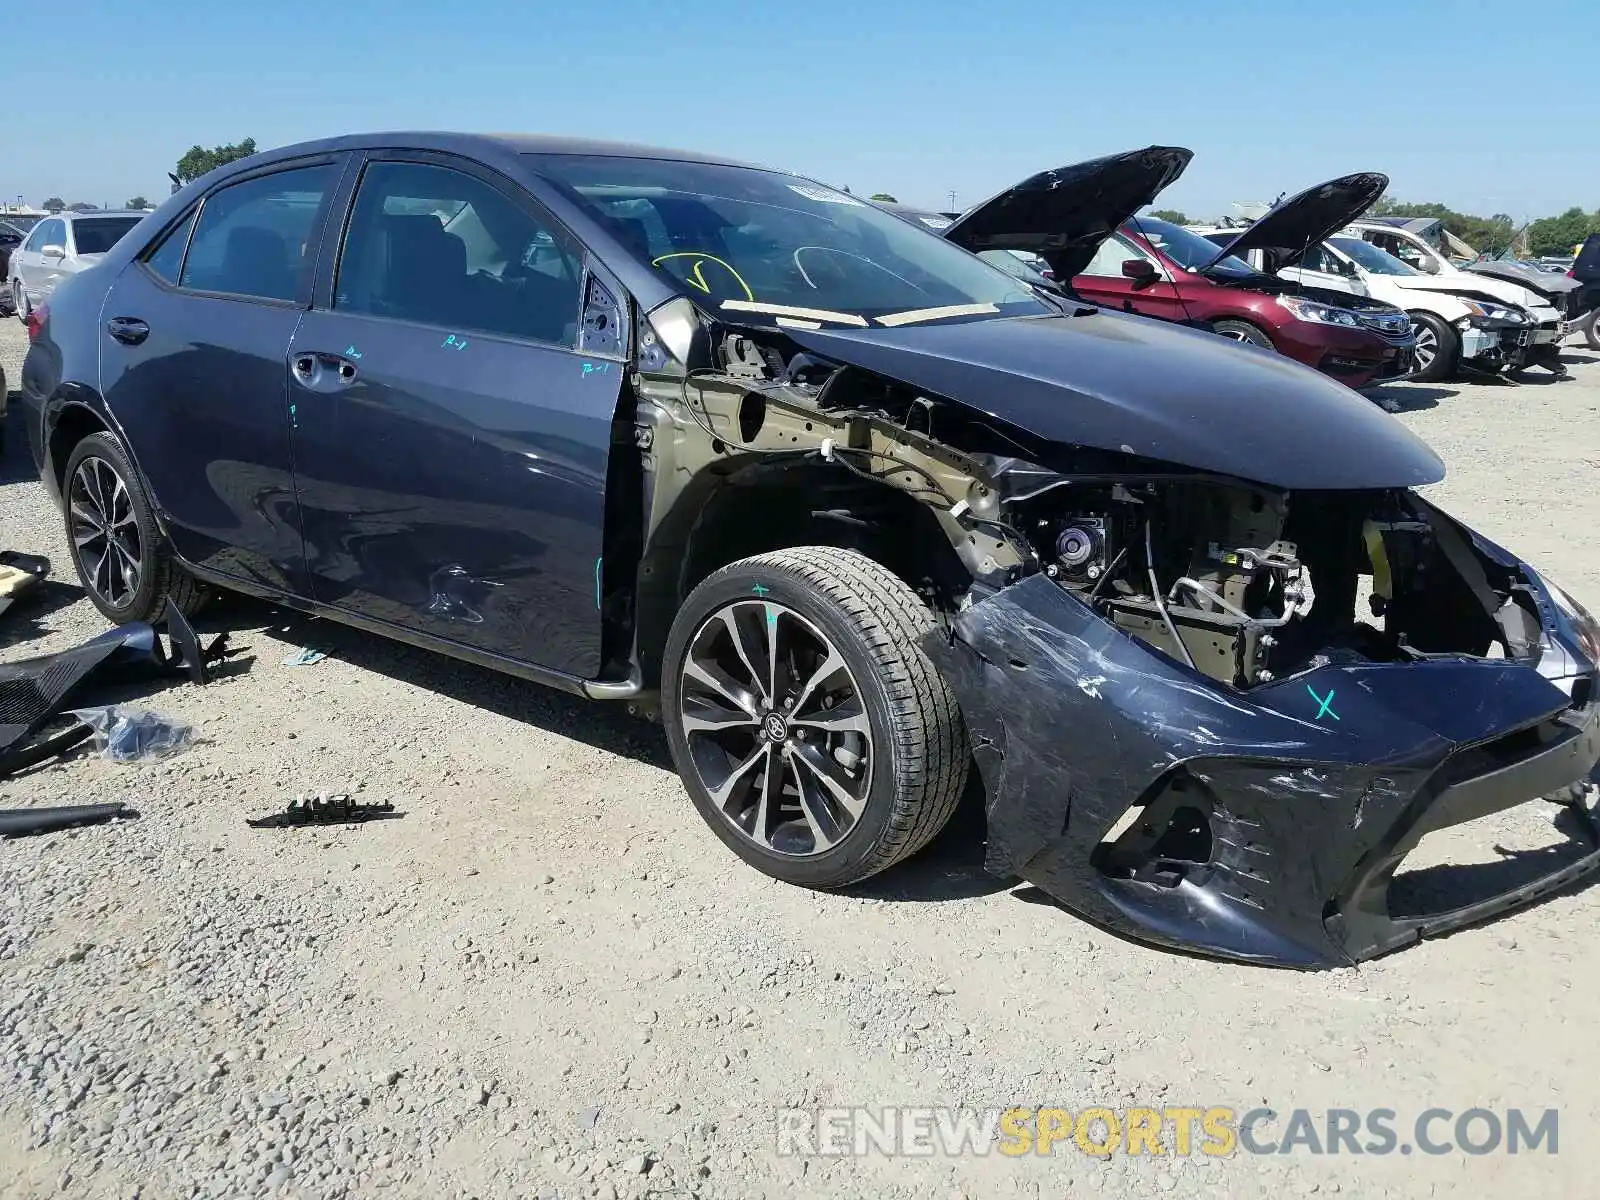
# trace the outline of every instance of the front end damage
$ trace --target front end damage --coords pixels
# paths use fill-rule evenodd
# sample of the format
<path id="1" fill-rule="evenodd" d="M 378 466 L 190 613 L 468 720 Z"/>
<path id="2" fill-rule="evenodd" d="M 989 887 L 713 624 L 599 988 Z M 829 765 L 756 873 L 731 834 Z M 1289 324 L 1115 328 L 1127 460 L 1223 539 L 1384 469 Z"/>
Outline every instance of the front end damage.
<path id="1" fill-rule="evenodd" d="M 1288 584 L 1284 602 L 1189 605 L 1175 586 L 1163 621 L 1147 620 L 1148 594 L 1115 601 L 1045 574 L 1031 576 L 973 604 L 924 644 L 961 701 L 988 796 L 988 869 L 1029 881 L 1075 912 L 1122 934 L 1211 955 L 1306 969 L 1359 961 L 1534 901 L 1600 869 L 1600 825 L 1580 786 L 1600 758 L 1600 696 L 1596 692 L 1597 635 L 1591 618 L 1526 567 L 1407 493 L 1304 498 L 1321 513 L 1306 545 L 1272 548 L 1298 570 L 1257 559 L 1242 590 Z M 1424 836 L 1555 793 L 1576 804 L 1562 815 L 1572 843 L 1530 860 L 1515 883 L 1434 911 L 1414 912 L 1390 902 L 1395 873 Z M 1241 554 L 1217 546 L 1200 555 L 1220 568 Z M 1357 582 L 1367 591 L 1368 621 L 1354 618 Z M 1196 665 L 1174 661 L 1173 628 Z"/>
<path id="2" fill-rule="evenodd" d="M 1411 490 L 1443 475 L 1438 459 L 1391 418 L 1308 369 L 1173 327 L 1099 315 L 938 325 L 876 333 L 710 327 L 680 305 L 681 331 L 652 313 L 627 434 L 641 450 L 638 622 L 628 635 L 650 676 L 653 619 L 717 566 L 775 545 L 848 544 L 893 569 L 941 618 L 922 645 L 959 700 L 986 790 L 989 869 L 1029 881 L 1074 912 L 1133 938 L 1221 957 L 1304 968 L 1349 964 L 1534 900 L 1600 868 L 1600 826 L 1586 803 L 1563 810 L 1575 849 L 1528 859 L 1523 878 L 1427 911 L 1394 902 L 1392 881 L 1423 837 L 1556 793 L 1576 803 L 1600 755 L 1600 629 L 1583 609 L 1518 560 L 1446 517 Z M 1151 378 L 1139 362 L 1158 347 L 1185 368 Z"/>

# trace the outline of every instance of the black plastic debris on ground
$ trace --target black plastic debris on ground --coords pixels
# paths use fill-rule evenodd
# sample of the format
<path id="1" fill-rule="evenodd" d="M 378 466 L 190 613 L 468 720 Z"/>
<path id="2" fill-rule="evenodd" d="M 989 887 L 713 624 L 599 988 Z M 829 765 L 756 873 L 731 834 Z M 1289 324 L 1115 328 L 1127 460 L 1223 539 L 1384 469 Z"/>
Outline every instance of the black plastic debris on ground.
<path id="1" fill-rule="evenodd" d="M 124 683 L 186 677 L 198 685 L 210 679 L 209 665 L 228 656 L 227 633 L 220 634 L 203 649 L 193 628 L 169 598 L 162 621 L 171 647 L 165 646 L 155 627 L 139 621 L 110 630 L 75 648 L 57 654 L 0 665 L 0 776 L 49 757 L 41 752 L 42 745 L 57 744 L 57 752 L 74 744 L 65 734 L 53 735 L 38 744 L 27 744 L 68 707 L 84 706 L 87 685 Z"/>
<path id="2" fill-rule="evenodd" d="M 327 796 L 323 795 L 311 797 L 297 796 L 280 812 L 259 818 L 247 819 L 247 824 L 254 828 L 284 828 L 319 825 L 355 824 L 402 817 L 404 813 L 396 812 L 391 802 L 360 802 L 345 794 Z"/>
<path id="3" fill-rule="evenodd" d="M 54 832 L 116 820 L 136 818 L 139 814 L 123 803 L 0 810 L 0 837 L 13 838 Z"/>

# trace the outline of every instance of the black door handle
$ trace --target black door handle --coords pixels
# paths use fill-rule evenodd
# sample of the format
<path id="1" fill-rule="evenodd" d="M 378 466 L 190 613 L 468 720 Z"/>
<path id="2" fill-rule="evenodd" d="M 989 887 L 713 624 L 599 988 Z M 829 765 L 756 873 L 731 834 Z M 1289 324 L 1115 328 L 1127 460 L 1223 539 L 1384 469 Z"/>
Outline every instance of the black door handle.
<path id="1" fill-rule="evenodd" d="M 150 331 L 147 323 L 140 319 L 129 317 L 114 317 L 108 320 L 106 327 L 111 337 L 121 343 L 128 345 L 138 345 L 148 337 Z"/>

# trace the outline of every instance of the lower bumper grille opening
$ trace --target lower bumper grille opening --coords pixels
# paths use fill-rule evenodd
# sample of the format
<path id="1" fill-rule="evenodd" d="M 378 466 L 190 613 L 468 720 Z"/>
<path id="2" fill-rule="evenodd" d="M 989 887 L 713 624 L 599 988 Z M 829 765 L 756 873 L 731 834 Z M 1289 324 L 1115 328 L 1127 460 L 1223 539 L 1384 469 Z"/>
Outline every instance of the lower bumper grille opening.
<path id="1" fill-rule="evenodd" d="M 1508 893 L 1573 864 L 1593 850 L 1584 813 L 1576 807 L 1536 800 L 1426 835 L 1400 865 L 1387 888 L 1388 911 L 1392 919 L 1433 917 Z"/>
<path id="2" fill-rule="evenodd" d="M 1209 798 L 1189 780 L 1181 776 L 1172 779 L 1151 801 L 1130 806 L 1097 847 L 1091 860 L 1102 873 L 1110 877 L 1173 887 L 1212 862 L 1213 840 Z"/>

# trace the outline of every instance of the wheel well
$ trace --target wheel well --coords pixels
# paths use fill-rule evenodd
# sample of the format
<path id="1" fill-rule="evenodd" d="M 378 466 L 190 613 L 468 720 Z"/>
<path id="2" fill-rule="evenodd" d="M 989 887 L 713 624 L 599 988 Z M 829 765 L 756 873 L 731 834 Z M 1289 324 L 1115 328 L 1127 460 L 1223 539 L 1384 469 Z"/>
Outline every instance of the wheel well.
<path id="1" fill-rule="evenodd" d="M 66 466 L 74 449 L 83 438 L 95 433 L 106 431 L 107 427 L 93 411 L 81 404 L 72 404 L 63 408 L 50 435 L 48 453 L 53 475 L 59 486 L 64 484 Z"/>
<path id="2" fill-rule="evenodd" d="M 760 553 L 803 545 L 824 545 L 856 550 L 889 569 L 920 593 L 935 609 L 948 609 L 972 579 L 929 508 L 901 490 L 854 477 L 835 463 L 793 459 L 758 463 L 731 472 L 705 471 L 680 497 L 652 537 L 640 564 L 638 598 L 638 651 L 647 687 L 658 685 L 661 657 L 669 627 L 681 604 L 697 584 L 726 564 Z"/>

